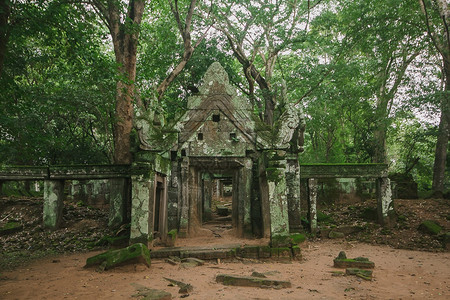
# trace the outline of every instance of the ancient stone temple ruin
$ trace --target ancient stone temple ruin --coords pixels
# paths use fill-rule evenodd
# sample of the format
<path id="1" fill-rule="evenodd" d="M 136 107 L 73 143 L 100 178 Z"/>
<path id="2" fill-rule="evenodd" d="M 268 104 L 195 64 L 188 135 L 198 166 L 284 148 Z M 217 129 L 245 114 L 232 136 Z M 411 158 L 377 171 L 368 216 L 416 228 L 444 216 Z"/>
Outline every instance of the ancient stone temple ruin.
<path id="1" fill-rule="evenodd" d="M 193 236 L 199 233 L 203 222 L 210 217 L 212 208 L 212 190 L 225 179 L 232 183 L 232 194 L 231 217 L 235 234 L 240 237 L 270 237 L 274 240 L 281 241 L 288 236 L 290 231 L 300 229 L 300 177 L 298 161 L 303 124 L 302 116 L 293 109 L 287 106 L 283 111 L 276 126 L 270 128 L 255 118 L 252 107 L 248 99 L 237 94 L 235 89 L 230 85 L 227 74 L 219 63 L 213 63 L 207 71 L 197 94 L 189 98 L 187 110 L 178 123 L 169 130 L 157 127 L 145 120 L 139 124 L 141 145 L 142 150 L 139 154 L 137 164 L 151 164 L 155 172 L 149 176 L 138 175 L 133 181 L 132 193 L 143 196 L 141 201 L 136 201 L 138 197 L 133 197 L 131 233 L 131 239 L 135 241 L 148 240 L 155 231 L 163 237 L 169 229 L 177 229 L 180 236 Z M 150 190 L 150 200 L 145 199 Z"/>
<path id="2" fill-rule="evenodd" d="M 303 144 L 304 121 L 300 110 L 288 105 L 281 104 L 276 111 L 275 123 L 269 126 L 256 117 L 248 98 L 238 95 L 228 80 L 228 75 L 219 63 L 213 63 L 205 74 L 198 93 L 189 98 L 186 111 L 175 124 L 167 125 L 151 110 L 145 113 L 136 111 L 136 125 L 140 142 L 140 148 L 132 165 L 106 165 L 27 167 L 0 167 L 0 181 L 25 180 L 35 180 L 44 181 L 44 201 L 43 218 L 44 226 L 50 229 L 57 229 L 62 220 L 65 180 L 102 180 L 109 188 L 109 226 L 114 228 L 128 222 L 130 214 L 130 243 L 139 242 L 152 244 L 154 240 L 168 241 L 169 233 L 176 231 L 180 237 L 190 237 L 200 235 L 206 222 L 210 219 L 217 204 L 212 202 L 227 188 L 231 192 L 230 211 L 233 234 L 238 237 L 259 237 L 270 238 L 272 247 L 283 246 L 289 243 L 290 234 L 306 229 L 316 232 L 317 228 L 317 200 L 319 180 L 343 178 L 376 178 L 378 221 L 383 224 L 389 224 L 393 209 L 387 164 L 298 164 Z M 302 228 L 301 217 L 309 219 L 309 228 Z M 301 185 L 307 193 L 300 194 Z"/>

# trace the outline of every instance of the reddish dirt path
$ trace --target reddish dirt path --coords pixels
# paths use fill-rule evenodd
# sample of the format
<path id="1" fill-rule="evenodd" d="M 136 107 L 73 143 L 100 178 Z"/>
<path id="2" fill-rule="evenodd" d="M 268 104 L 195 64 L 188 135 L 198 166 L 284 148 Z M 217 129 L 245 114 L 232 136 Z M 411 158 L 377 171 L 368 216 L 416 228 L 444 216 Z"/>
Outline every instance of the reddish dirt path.
<path id="1" fill-rule="evenodd" d="M 0 299 L 138 299 L 131 296 L 136 293 L 136 284 L 150 288 L 161 289 L 172 293 L 173 299 L 179 299 L 178 288 L 169 286 L 163 277 L 167 277 L 192 284 L 195 288 L 187 299 L 450 299 L 450 253 L 435 253 L 393 249 L 387 246 L 379 246 L 341 241 L 326 240 L 328 241 L 302 244 L 303 260 L 290 263 L 243 261 L 217 263 L 210 262 L 202 266 L 186 269 L 171 265 L 161 260 L 153 260 L 150 268 L 140 265 L 127 265 L 101 273 L 83 268 L 86 258 L 99 252 L 76 254 L 43 259 L 12 271 L 2 272 L 0 276 Z M 224 274 L 250 275 L 253 271 L 262 272 L 274 272 L 270 278 L 292 281 L 292 288 L 276 290 L 245 287 L 237 287 L 225 286 L 215 282 L 215 275 Z M 375 262 L 374 279 L 370 283 L 353 276 L 334 277 L 331 272 L 339 269 L 332 268 L 333 260 L 341 250 L 346 251 L 348 257 L 364 256 Z"/>

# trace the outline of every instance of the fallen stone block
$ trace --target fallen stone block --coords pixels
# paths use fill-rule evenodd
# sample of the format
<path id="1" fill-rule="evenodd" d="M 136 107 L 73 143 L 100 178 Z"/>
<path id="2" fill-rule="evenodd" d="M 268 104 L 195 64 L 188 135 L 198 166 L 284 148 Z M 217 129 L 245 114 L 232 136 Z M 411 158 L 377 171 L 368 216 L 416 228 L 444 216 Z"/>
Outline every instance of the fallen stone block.
<path id="1" fill-rule="evenodd" d="M 369 259 L 364 257 L 359 257 L 352 259 L 348 259 L 344 251 L 341 251 L 338 256 L 334 260 L 334 267 L 341 268 L 356 268 L 369 269 L 373 269 L 375 265 L 374 262 L 369 261 Z"/>
<path id="2" fill-rule="evenodd" d="M 196 266 L 200 266 L 205 264 L 205 261 L 197 258 L 191 257 L 187 258 L 184 258 L 180 261 L 183 263 L 188 263 L 192 264 Z"/>
<path id="3" fill-rule="evenodd" d="M 179 287 L 180 288 L 179 291 L 180 294 L 188 294 L 188 293 L 193 291 L 193 286 L 189 284 L 183 282 L 168 278 L 164 277 L 163 278 L 168 281 L 173 285 L 175 285 Z"/>
<path id="4" fill-rule="evenodd" d="M 253 277 L 266 278 L 268 277 L 264 274 L 259 272 L 253 271 L 255 272 L 252 272 L 251 276 Z"/>
<path id="5" fill-rule="evenodd" d="M 346 237 L 345 236 L 345 234 L 341 232 L 335 231 L 330 231 L 328 235 L 328 238 L 333 239 L 337 239 Z"/>
<path id="6" fill-rule="evenodd" d="M 225 285 L 236 286 L 258 287 L 261 288 L 269 287 L 278 288 L 288 288 L 292 287 L 291 282 L 287 281 L 276 280 L 264 278 L 255 277 L 247 276 L 242 276 L 232 275 L 220 274 L 216 276 L 216 282 L 221 283 Z"/>
<path id="7" fill-rule="evenodd" d="M 136 294 L 132 295 L 132 297 L 139 297 L 139 299 L 144 300 L 169 300 L 173 299 L 171 293 L 161 290 L 148 288 L 144 286 L 137 284 L 133 283 L 131 284 L 137 288 L 135 289 L 139 292 Z"/>
<path id="8" fill-rule="evenodd" d="M 365 280 L 370 281 L 372 280 L 372 275 L 373 271 L 369 270 L 362 269 L 356 268 L 347 268 L 346 271 L 346 275 L 354 275 Z"/>
<path id="9" fill-rule="evenodd" d="M 150 258 L 150 252 L 147 247 L 141 243 L 137 243 L 125 248 L 120 249 L 116 250 L 111 250 L 89 258 L 86 261 L 85 267 L 89 267 L 99 265 L 99 270 L 103 271 L 109 269 L 126 262 L 132 263 L 133 262 L 139 262 L 144 263 L 149 268 L 151 263 Z"/>

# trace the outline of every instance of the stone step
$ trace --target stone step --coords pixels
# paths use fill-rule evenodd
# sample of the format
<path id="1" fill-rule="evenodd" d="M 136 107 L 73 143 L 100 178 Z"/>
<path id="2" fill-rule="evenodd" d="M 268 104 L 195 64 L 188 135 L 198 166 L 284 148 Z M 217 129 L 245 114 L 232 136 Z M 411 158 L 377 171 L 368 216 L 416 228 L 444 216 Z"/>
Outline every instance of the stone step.
<path id="1" fill-rule="evenodd" d="M 158 259 L 173 257 L 186 258 L 192 257 L 204 260 L 223 259 L 238 258 L 261 259 L 269 259 L 284 260 L 301 259 L 301 252 L 298 246 L 278 248 L 274 248 L 267 246 L 243 246 L 239 244 L 232 244 L 228 245 L 221 245 L 198 247 L 170 247 L 151 251 L 150 257 Z"/>

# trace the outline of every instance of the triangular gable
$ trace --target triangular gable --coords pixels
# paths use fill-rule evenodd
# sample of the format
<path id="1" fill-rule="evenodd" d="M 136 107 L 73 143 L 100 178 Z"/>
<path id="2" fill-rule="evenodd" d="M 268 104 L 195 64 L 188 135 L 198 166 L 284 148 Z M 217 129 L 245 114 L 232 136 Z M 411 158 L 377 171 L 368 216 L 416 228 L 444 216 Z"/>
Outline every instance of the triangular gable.
<path id="1" fill-rule="evenodd" d="M 215 95 L 207 97 L 202 103 L 201 108 L 193 109 L 187 112 L 184 119 L 188 120 L 185 124 L 182 131 L 179 136 L 179 144 L 182 144 L 188 140 L 209 117 L 213 114 L 214 110 L 218 110 L 224 114 L 242 134 L 246 139 L 248 143 L 255 144 L 256 141 L 255 134 L 249 130 L 244 126 L 243 121 L 251 122 L 251 120 L 247 118 L 239 120 L 235 115 L 239 114 L 231 102 L 231 97 L 227 95 L 222 94 L 220 95 Z"/>

